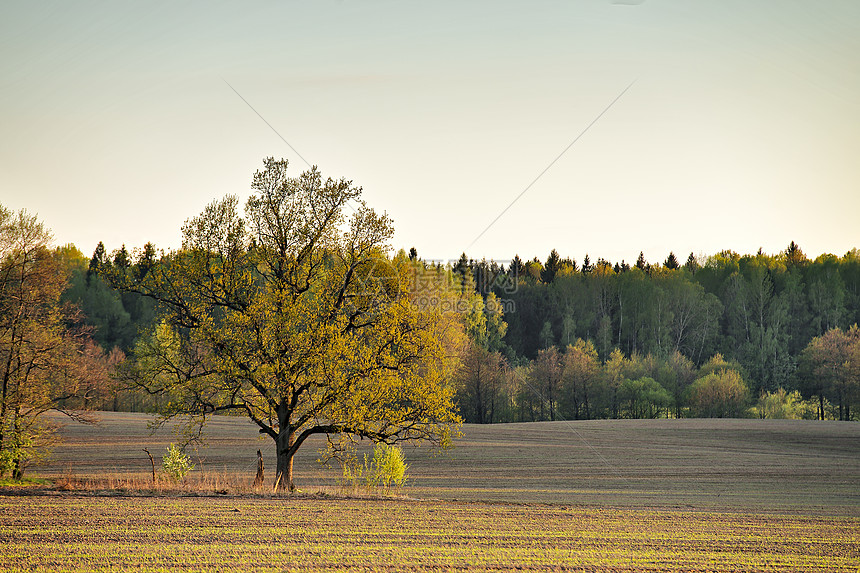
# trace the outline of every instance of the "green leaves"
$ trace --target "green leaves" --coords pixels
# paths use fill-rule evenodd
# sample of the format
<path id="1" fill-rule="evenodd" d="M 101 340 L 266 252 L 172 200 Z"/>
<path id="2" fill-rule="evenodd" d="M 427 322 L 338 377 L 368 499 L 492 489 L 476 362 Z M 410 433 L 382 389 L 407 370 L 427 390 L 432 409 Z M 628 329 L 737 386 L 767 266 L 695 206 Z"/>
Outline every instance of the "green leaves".
<path id="1" fill-rule="evenodd" d="M 748 388 L 738 372 L 732 369 L 723 369 L 706 375 L 697 379 L 689 389 L 689 404 L 694 415 L 702 417 L 743 417 L 750 399 Z"/>
<path id="2" fill-rule="evenodd" d="M 438 441 L 445 425 L 458 422 L 451 399 L 452 391 L 441 378 L 446 356 L 441 344 L 438 313 L 411 305 L 412 278 L 408 261 L 389 258 L 387 243 L 393 232 L 390 219 L 366 207 L 360 200 L 361 189 L 344 180 L 323 179 L 316 167 L 294 179 L 286 176 L 287 162 L 268 159 L 254 178 L 243 218 L 234 195 L 215 202 L 183 226 L 183 249 L 161 258 L 144 276 L 127 273 L 117 283 L 124 289 L 143 293 L 161 302 L 163 322 L 137 347 L 137 381 L 153 392 L 171 392 L 170 407 L 161 412 L 166 418 L 184 413 L 201 424 L 209 414 L 232 410 L 245 414 L 277 443 L 278 473 L 287 472 L 283 485 L 292 487 L 289 461 L 309 435 L 345 433 L 378 441 L 421 440 Z"/>
<path id="3" fill-rule="evenodd" d="M 409 467 L 405 460 L 401 447 L 384 443 L 377 443 L 374 447 L 372 458 L 368 459 L 367 453 L 363 457 L 363 464 L 358 462 L 358 458 L 353 456 L 343 461 L 342 465 L 343 477 L 341 483 L 355 488 L 363 487 L 369 490 L 380 488 L 386 491 L 403 486 L 408 478 L 407 472 Z"/>
<path id="4" fill-rule="evenodd" d="M 193 470 L 195 466 L 191 461 L 189 456 L 184 453 L 181 449 L 170 443 L 168 450 L 164 455 L 162 459 L 162 471 L 176 481 L 182 481 L 189 472 Z"/>

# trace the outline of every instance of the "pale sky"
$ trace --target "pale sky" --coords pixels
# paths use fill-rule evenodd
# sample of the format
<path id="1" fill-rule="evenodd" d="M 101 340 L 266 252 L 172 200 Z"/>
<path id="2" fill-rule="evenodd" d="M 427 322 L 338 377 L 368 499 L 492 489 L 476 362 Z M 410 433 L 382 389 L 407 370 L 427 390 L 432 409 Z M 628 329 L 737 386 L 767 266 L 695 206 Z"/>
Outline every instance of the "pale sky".
<path id="1" fill-rule="evenodd" d="M 826 251 L 839 255 L 860 244 L 860 1 L 758 1 L 645 0 L 416 2 L 396 1 L 236 2 L 0 2 L 0 203 L 11 209 L 27 208 L 53 229 L 57 244 L 74 243 L 88 256 L 100 240 L 108 246 L 178 248 L 182 222 L 227 193 L 248 197 L 251 178 L 266 156 L 286 157 L 296 176 L 308 166 L 272 129 L 326 176 L 348 178 L 364 188 L 366 202 L 394 218 L 396 248 L 416 247 L 423 259 L 456 259 L 463 250 L 474 259 L 545 258 L 554 247 L 565 257 L 634 261 L 641 250 L 651 262 L 662 262 L 671 250 L 682 260 L 691 252 L 707 256 L 722 250 L 779 252 L 793 239 L 812 257 Z M 487 226 L 599 116 L 598 120 L 487 230 Z"/>

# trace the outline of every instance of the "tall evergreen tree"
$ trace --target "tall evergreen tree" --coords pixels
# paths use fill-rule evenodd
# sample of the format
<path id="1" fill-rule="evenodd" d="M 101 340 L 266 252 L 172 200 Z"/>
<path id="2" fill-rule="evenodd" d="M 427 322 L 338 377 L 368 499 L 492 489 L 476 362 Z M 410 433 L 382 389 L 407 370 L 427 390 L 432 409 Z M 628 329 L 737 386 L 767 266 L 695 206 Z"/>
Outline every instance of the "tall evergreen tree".
<path id="1" fill-rule="evenodd" d="M 541 274 L 541 281 L 547 284 L 551 284 L 560 268 L 560 262 L 561 262 L 559 254 L 556 249 L 553 248 L 547 259 Z"/>
<path id="2" fill-rule="evenodd" d="M 136 269 L 138 278 L 140 279 L 144 278 L 149 271 L 153 268 L 156 263 L 156 249 L 152 242 L 147 242 L 144 246 L 142 251 L 139 256 L 135 267 Z"/>
<path id="3" fill-rule="evenodd" d="M 124 244 L 119 249 L 115 251 L 113 259 L 113 263 L 117 268 L 125 270 L 131 266 L 131 262 L 129 254 Z"/>
<path id="4" fill-rule="evenodd" d="M 674 270 L 680 268 L 680 265 L 676 257 L 672 251 L 670 253 L 665 262 L 664 261 L 664 265 L 667 269 Z"/>
<path id="5" fill-rule="evenodd" d="M 635 264 L 636 268 L 647 272 L 648 268 L 648 264 L 644 258 L 644 254 L 641 250 L 640 253 Z"/>
<path id="6" fill-rule="evenodd" d="M 518 255 L 516 255 L 511 261 L 508 267 L 508 275 L 514 278 L 522 276 L 524 271 L 524 264 Z"/>
<path id="7" fill-rule="evenodd" d="M 787 267 L 801 267 L 806 265 L 808 261 L 800 247 L 792 240 L 784 252 Z"/>
<path id="8" fill-rule="evenodd" d="M 692 251 L 688 257 L 686 262 L 684 266 L 691 274 L 695 274 L 699 268 L 699 264 Z"/>
<path id="9" fill-rule="evenodd" d="M 104 244 L 100 241 L 97 246 L 90 261 L 87 273 L 87 279 L 89 280 L 92 275 L 99 273 L 110 264 L 109 261 Z"/>
<path id="10" fill-rule="evenodd" d="M 452 270 L 454 275 L 454 278 L 458 283 L 461 288 L 468 284 L 472 285 L 474 288 L 474 279 L 471 266 L 471 260 L 467 258 L 466 254 L 462 253 L 456 264 L 454 266 Z"/>
<path id="11" fill-rule="evenodd" d="M 581 269 L 582 274 L 586 274 L 590 273 L 593 269 L 593 267 L 590 262 L 590 259 L 588 254 L 586 254 L 583 260 L 583 263 Z"/>

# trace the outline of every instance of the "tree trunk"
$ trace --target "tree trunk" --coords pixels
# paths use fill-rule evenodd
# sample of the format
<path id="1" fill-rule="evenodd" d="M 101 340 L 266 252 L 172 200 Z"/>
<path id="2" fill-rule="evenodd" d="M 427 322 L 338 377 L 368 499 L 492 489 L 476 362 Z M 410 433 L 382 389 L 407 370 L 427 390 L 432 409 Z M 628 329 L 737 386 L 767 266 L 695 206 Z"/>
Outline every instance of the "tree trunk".
<path id="1" fill-rule="evenodd" d="M 612 403 L 613 419 L 618 419 L 618 391 L 617 387 L 613 387 Z"/>
<path id="2" fill-rule="evenodd" d="M 20 481 L 23 477 L 25 466 L 22 462 L 22 454 L 23 456 L 21 433 L 22 431 L 20 417 L 20 406 L 16 406 L 14 412 L 14 421 L 12 433 L 12 438 L 14 442 L 14 452 L 12 476 L 13 479 Z"/>
<path id="3" fill-rule="evenodd" d="M 262 455 L 261 450 L 258 449 L 257 454 L 258 457 L 257 472 L 254 482 L 254 487 L 259 487 L 263 485 L 264 479 L 264 467 Z"/>
<path id="4" fill-rule="evenodd" d="M 156 476 L 156 472 L 155 468 L 154 459 L 152 455 L 146 447 L 142 450 L 145 451 L 147 454 L 151 462 L 152 477 L 152 481 L 154 485 L 157 481 Z"/>
<path id="5" fill-rule="evenodd" d="M 586 421 L 591 419 L 590 412 L 590 407 L 589 403 L 587 390 L 584 389 L 583 394 L 583 402 L 585 413 L 585 417 Z"/>
<path id="6" fill-rule="evenodd" d="M 281 432 L 280 432 L 276 441 L 277 465 L 275 483 L 275 489 L 294 491 L 295 487 L 293 481 L 293 454 L 292 447 L 295 440 L 295 432 L 288 426 Z"/>
<path id="7" fill-rule="evenodd" d="M 2 380 L 2 395 L 0 395 L 0 453 L 4 450 L 8 437 L 4 434 L 4 430 L 6 422 L 9 384 L 11 373 L 13 352 L 11 347 L 8 352 L 8 356 L 5 367 Z M 11 339 L 14 344 L 15 330 L 13 325 Z"/>

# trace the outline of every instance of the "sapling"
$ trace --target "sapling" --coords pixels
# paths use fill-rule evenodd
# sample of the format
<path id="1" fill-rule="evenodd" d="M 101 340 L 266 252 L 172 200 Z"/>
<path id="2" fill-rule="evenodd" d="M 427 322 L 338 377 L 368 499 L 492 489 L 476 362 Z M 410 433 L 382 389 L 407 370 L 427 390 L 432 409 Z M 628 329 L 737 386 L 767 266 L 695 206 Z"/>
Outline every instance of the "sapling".
<path id="1" fill-rule="evenodd" d="M 169 476 L 177 481 L 182 481 L 188 472 L 194 469 L 194 465 L 191 461 L 190 457 L 173 444 L 170 444 L 167 452 L 162 459 L 162 470 Z"/>

